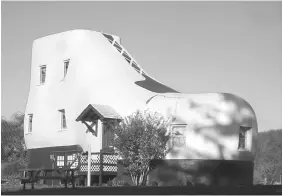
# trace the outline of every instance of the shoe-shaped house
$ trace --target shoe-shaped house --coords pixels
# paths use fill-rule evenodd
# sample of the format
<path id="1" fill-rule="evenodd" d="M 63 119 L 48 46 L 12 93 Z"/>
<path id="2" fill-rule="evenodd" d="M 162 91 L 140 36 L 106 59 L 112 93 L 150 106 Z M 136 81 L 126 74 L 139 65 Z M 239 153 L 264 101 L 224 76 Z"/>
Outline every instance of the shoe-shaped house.
<path id="1" fill-rule="evenodd" d="M 232 94 L 220 93 L 193 94 L 181 93 L 156 80 L 143 70 L 137 62 L 123 46 L 118 36 L 89 30 L 73 30 L 41 38 L 34 41 L 32 49 L 32 56 L 30 89 L 25 114 L 25 140 L 28 151 L 28 166 L 33 168 L 44 167 L 62 167 L 74 162 L 78 153 L 87 151 L 90 144 L 92 152 L 98 152 L 102 149 L 109 149 L 109 140 L 111 136 L 104 125 L 111 120 L 119 120 L 139 109 L 147 109 L 159 112 L 168 118 L 173 119 L 170 128 L 171 139 L 168 145 L 170 149 L 166 159 L 162 162 L 156 162 L 157 168 L 151 173 L 149 182 L 155 181 L 162 184 L 185 178 L 194 183 L 223 184 L 237 183 L 241 184 L 252 183 L 253 166 L 257 128 L 257 121 L 252 107 L 244 100 Z M 86 168 L 81 166 L 81 171 L 86 172 Z M 111 170 L 114 174 L 117 170 Z M 96 170 L 93 165 L 92 171 Z"/>

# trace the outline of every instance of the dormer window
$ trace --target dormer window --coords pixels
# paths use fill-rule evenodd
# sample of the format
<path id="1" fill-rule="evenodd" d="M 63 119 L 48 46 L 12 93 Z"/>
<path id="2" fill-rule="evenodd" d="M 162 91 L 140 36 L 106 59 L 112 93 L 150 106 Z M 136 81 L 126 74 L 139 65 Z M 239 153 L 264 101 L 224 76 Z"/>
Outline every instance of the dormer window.
<path id="1" fill-rule="evenodd" d="M 65 60 L 64 63 L 64 78 L 66 76 L 68 69 L 70 60 L 68 59 L 69 60 Z"/>
<path id="2" fill-rule="evenodd" d="M 252 128 L 250 127 L 240 126 L 239 133 L 239 138 L 238 149 L 241 150 L 246 150 L 246 144 L 247 146 L 246 142 L 247 138 L 246 139 L 247 135 L 247 131 Z"/>
<path id="3" fill-rule="evenodd" d="M 44 84 L 45 83 L 46 75 L 46 65 L 42 65 L 41 67 L 40 65 L 40 84 Z"/>
<path id="4" fill-rule="evenodd" d="M 66 110 L 63 109 L 59 110 L 60 114 L 61 125 L 61 129 L 66 129 L 67 128 L 66 119 L 65 111 Z"/>

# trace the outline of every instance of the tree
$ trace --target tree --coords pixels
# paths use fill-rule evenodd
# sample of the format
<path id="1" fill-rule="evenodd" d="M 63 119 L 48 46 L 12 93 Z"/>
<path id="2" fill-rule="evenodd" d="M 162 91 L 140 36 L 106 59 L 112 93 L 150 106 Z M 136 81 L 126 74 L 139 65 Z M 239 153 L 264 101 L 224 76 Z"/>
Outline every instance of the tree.
<path id="1" fill-rule="evenodd" d="M 11 121 L 6 120 L 2 116 L 1 123 L 1 162 L 6 162 L 20 164 L 25 164 L 26 162 L 26 152 L 23 134 L 24 130 L 23 131 L 24 114 L 20 113 L 15 113 L 13 116 Z"/>
<path id="2" fill-rule="evenodd" d="M 148 174 L 152 169 L 150 162 L 155 159 L 164 159 L 167 152 L 166 145 L 170 137 L 166 134 L 168 129 L 168 122 L 163 117 L 156 113 L 153 114 L 148 112 L 143 112 L 137 111 L 137 112 L 125 118 L 120 124 L 116 124 L 114 128 L 115 137 L 112 143 L 119 155 L 122 159 L 125 167 L 129 172 L 132 180 L 134 184 L 138 186 L 146 184 Z"/>
<path id="3" fill-rule="evenodd" d="M 255 164 L 254 179 L 255 183 L 259 183 L 267 179 L 268 184 L 272 184 L 280 179 L 280 175 L 282 175 L 281 170 L 282 172 L 282 129 L 277 129 L 279 130 L 272 130 L 265 132 L 260 132 L 258 136 L 258 144 L 257 151 L 255 159 Z"/>

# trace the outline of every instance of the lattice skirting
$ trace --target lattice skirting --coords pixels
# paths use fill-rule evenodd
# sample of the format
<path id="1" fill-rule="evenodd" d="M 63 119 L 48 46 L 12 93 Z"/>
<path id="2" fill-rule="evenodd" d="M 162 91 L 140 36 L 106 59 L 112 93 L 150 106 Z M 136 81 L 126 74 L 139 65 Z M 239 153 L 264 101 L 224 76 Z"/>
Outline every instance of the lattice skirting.
<path id="1" fill-rule="evenodd" d="M 103 165 L 103 171 L 108 172 L 117 172 L 117 156 L 115 155 L 103 155 L 103 163 L 108 165 L 105 165 Z M 98 154 L 92 154 L 91 157 L 91 172 L 99 172 L 100 170 L 100 155 Z M 88 160 L 87 155 L 83 155 L 82 157 L 81 155 L 80 161 L 81 165 L 80 166 L 80 171 L 83 172 L 87 172 L 88 170 Z M 109 165 L 107 164 L 111 164 Z"/>

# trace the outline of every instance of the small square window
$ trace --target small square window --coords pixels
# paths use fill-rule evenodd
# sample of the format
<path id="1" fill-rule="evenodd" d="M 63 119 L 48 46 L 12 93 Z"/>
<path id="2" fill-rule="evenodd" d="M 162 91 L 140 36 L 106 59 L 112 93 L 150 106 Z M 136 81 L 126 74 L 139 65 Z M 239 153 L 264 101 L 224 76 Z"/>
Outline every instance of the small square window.
<path id="1" fill-rule="evenodd" d="M 28 116 L 29 121 L 28 122 L 28 133 L 31 133 L 32 131 L 32 126 L 33 116 L 34 115 L 30 114 Z"/>
<path id="2" fill-rule="evenodd" d="M 60 114 L 61 122 L 61 129 L 66 129 L 67 127 L 66 123 L 66 119 L 65 110 L 63 109 L 58 111 L 61 113 Z"/>
<path id="3" fill-rule="evenodd" d="M 67 60 L 65 60 L 64 63 L 64 78 L 66 76 L 68 69 L 70 61 L 69 59 Z"/>
<path id="4" fill-rule="evenodd" d="M 42 65 L 44 66 L 40 66 L 40 84 L 44 84 L 45 83 L 46 75 L 46 65 Z"/>

